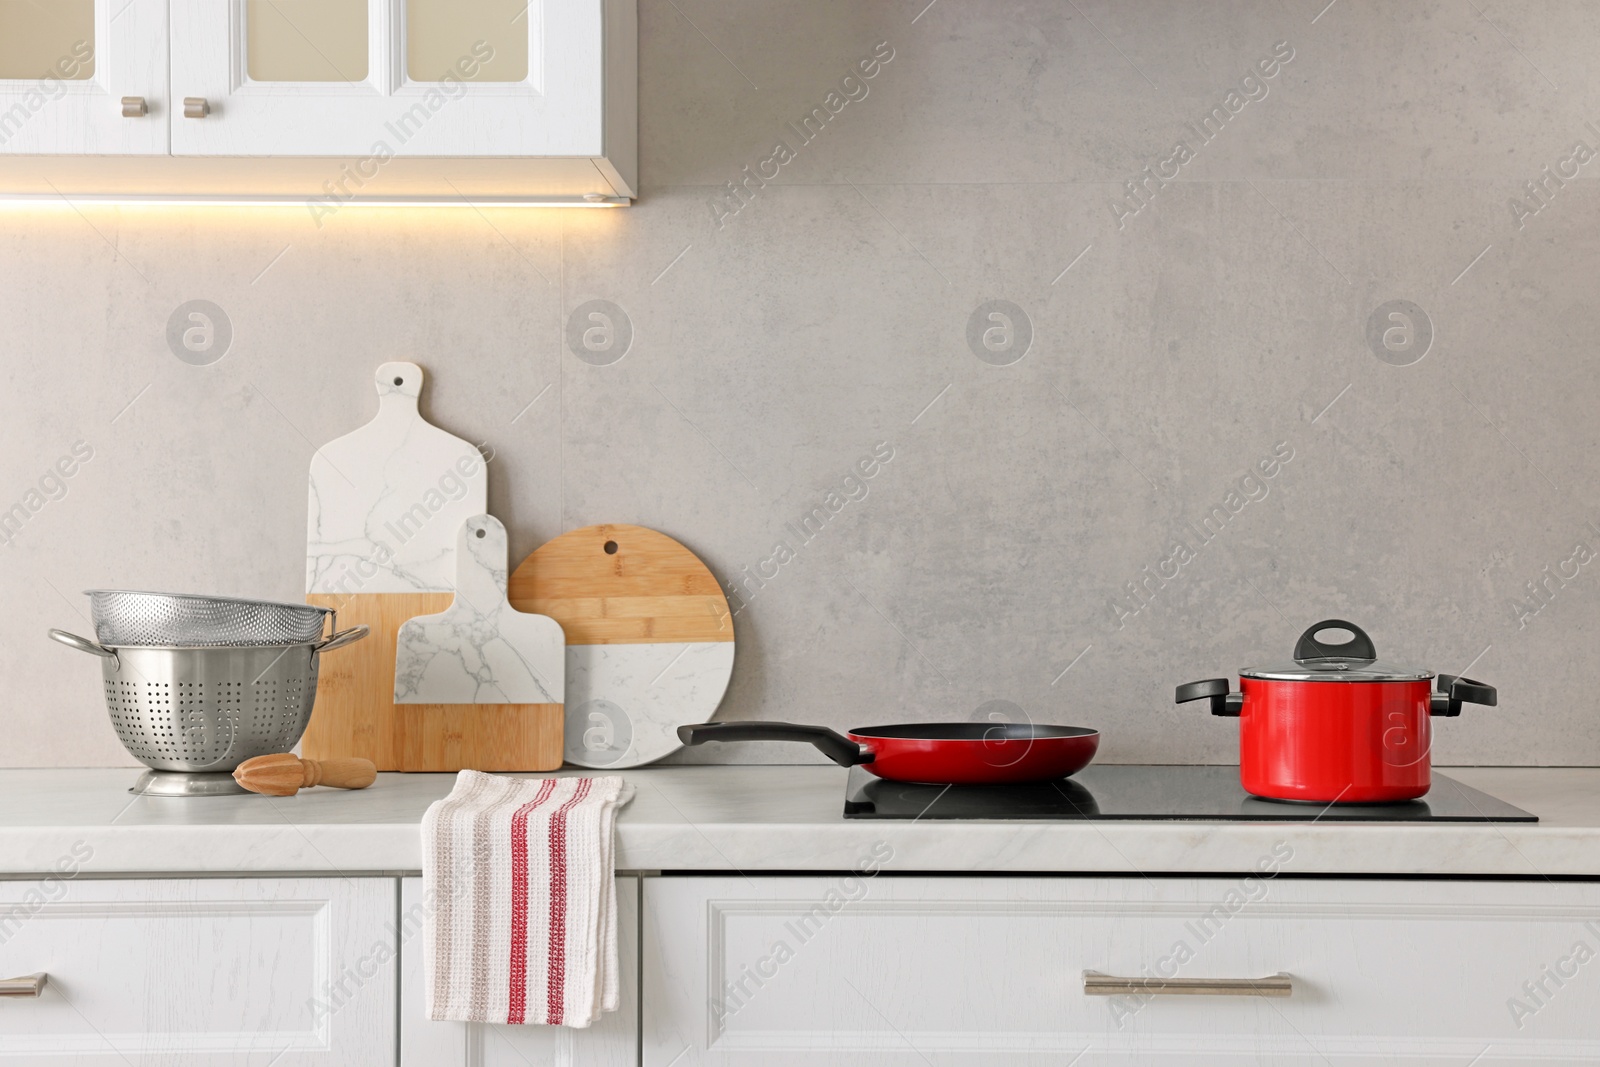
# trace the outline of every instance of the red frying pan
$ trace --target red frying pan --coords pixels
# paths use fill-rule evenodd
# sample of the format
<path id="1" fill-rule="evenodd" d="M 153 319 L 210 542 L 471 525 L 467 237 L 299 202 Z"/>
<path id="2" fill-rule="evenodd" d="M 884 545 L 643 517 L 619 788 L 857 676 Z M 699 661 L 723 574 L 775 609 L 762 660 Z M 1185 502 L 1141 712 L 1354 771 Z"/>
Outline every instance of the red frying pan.
<path id="1" fill-rule="evenodd" d="M 846 736 L 826 727 L 776 722 L 720 722 L 680 726 L 676 733 L 688 747 L 711 741 L 797 741 L 810 743 L 840 766 L 861 765 L 869 772 L 887 780 L 945 785 L 1000 784 L 1044 781 L 1068 777 L 1089 764 L 1098 748 L 1099 731 L 1079 727 L 985 722 L 914 724 L 851 729 Z"/>

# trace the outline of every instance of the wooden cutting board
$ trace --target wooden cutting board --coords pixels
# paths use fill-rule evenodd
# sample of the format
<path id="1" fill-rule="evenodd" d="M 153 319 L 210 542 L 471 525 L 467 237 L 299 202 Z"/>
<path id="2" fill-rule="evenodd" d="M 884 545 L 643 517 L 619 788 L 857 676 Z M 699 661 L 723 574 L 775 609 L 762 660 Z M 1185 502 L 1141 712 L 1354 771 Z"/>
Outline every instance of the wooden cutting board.
<path id="1" fill-rule="evenodd" d="M 301 746 L 307 758 L 365 757 L 382 770 L 449 771 L 467 768 L 496 771 L 554 769 L 561 760 L 560 719 L 526 717 L 513 705 L 398 705 L 393 701 L 397 636 L 407 619 L 447 611 L 453 599 L 457 535 L 466 521 L 487 511 L 487 473 L 484 458 L 473 445 L 424 421 L 417 407 L 425 375 L 415 363 L 391 362 L 377 369 L 378 413 L 370 423 L 322 447 L 312 459 L 309 482 L 307 556 L 307 602 L 338 611 L 340 625 L 368 624 L 372 636 L 323 662 L 315 708 Z"/>
<path id="2" fill-rule="evenodd" d="M 675 732 L 678 725 L 708 720 L 727 690 L 734 660 L 734 628 L 727 602 L 714 576 L 692 552 L 665 534 L 634 525 L 599 525 L 568 532 L 542 545 L 511 574 L 508 599 L 515 608 L 556 618 L 566 633 L 565 757 L 568 763 L 586 767 L 625 768 L 652 762 L 682 747 Z"/>

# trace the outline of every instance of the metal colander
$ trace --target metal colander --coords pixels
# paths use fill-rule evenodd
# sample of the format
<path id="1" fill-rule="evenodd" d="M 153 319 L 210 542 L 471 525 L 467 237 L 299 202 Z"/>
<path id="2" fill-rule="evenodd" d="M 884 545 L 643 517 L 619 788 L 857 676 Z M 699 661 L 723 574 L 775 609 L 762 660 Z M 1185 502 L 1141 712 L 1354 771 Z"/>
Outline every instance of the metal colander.
<path id="1" fill-rule="evenodd" d="M 98 642 L 110 646 L 173 646 L 196 647 L 281 645 L 318 642 L 334 625 L 329 625 L 333 610 L 309 605 L 201 595 L 94 589 L 85 591 L 91 600 L 91 615 Z"/>
<path id="2" fill-rule="evenodd" d="M 60 630 L 50 630 L 50 636 L 63 644 L 101 657 L 104 692 L 112 724 L 128 753 L 158 771 L 229 771 L 252 756 L 289 751 L 300 739 L 314 707 L 321 654 L 366 637 L 370 629 L 363 624 L 319 642 L 235 647 L 109 647 Z"/>

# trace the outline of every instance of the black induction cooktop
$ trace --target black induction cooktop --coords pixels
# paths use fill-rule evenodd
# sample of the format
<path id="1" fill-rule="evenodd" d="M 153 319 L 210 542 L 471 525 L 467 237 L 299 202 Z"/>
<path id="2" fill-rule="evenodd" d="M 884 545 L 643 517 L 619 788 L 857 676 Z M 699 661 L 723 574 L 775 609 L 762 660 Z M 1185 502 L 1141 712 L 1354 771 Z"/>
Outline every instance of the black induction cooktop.
<path id="1" fill-rule="evenodd" d="M 1313 822 L 1538 822 L 1536 816 L 1436 772 L 1430 792 L 1422 799 L 1392 804 L 1313 804 L 1256 798 L 1244 792 L 1235 766 L 1093 765 L 1066 779 L 1025 785 L 951 786 L 898 783 L 876 778 L 859 766 L 850 770 L 844 812 L 846 818 L 918 820 L 995 819 L 1060 820 L 1203 820 Z"/>

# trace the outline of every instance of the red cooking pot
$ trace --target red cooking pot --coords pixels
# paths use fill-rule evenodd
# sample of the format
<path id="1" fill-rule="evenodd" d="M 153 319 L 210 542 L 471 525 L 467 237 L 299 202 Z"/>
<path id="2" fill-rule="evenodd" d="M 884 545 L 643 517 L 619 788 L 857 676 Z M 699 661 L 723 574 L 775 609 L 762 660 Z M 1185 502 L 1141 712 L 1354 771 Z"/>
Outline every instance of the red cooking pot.
<path id="1" fill-rule="evenodd" d="M 811 744 L 840 766 L 862 765 L 871 774 L 893 781 L 947 785 L 1003 784 L 1048 781 L 1067 777 L 1088 765 L 1097 750 L 1100 733 L 1091 729 L 1066 726 L 978 722 L 912 724 L 854 728 L 846 736 L 825 727 L 787 722 L 709 722 L 678 727 L 678 738 L 689 746 L 715 741 L 797 741 Z"/>
<path id="2" fill-rule="evenodd" d="M 1430 789 L 1430 716 L 1458 716 L 1463 701 L 1494 707 L 1498 697 L 1495 688 L 1466 678 L 1440 674 L 1434 691 L 1434 672 L 1379 663 L 1373 642 L 1361 628 L 1344 620 L 1326 620 L 1307 629 L 1297 642 L 1292 663 L 1240 671 L 1240 693 L 1230 693 L 1227 678 L 1188 683 L 1176 688 L 1177 703 L 1209 698 L 1213 715 L 1240 717 L 1240 770 L 1242 787 L 1252 795 L 1273 799 L 1327 803 L 1383 803 L 1413 800 Z M 1337 644 L 1327 631 L 1348 631 L 1350 639 Z"/>

